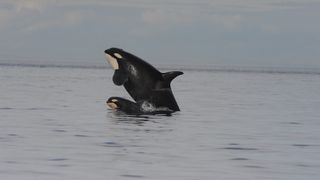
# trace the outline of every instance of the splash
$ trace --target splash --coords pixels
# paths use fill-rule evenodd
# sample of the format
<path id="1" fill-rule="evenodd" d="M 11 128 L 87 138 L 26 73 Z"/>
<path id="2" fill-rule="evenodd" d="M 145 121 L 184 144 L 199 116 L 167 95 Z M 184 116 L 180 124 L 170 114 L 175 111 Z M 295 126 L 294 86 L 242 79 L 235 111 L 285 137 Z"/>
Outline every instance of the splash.
<path id="1" fill-rule="evenodd" d="M 146 113 L 161 112 L 171 112 L 173 111 L 166 107 L 155 107 L 155 105 L 147 101 L 143 101 L 145 102 L 142 102 L 141 107 L 140 106 L 141 111 Z"/>

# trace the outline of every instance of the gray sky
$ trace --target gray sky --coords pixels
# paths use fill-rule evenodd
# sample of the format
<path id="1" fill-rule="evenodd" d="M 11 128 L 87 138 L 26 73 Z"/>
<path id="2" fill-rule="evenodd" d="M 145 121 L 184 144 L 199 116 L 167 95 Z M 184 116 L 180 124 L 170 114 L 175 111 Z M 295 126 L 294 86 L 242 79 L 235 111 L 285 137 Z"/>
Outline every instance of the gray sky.
<path id="1" fill-rule="evenodd" d="M 265 1 L 255 0 L 165 0 L 159 1 L 141 0 L 13 0 L 0 0 L 0 62 L 10 62 L 17 61 L 27 63 L 39 62 L 44 63 L 77 63 L 100 64 L 105 63 L 103 51 L 110 47 L 120 47 L 154 64 L 181 64 L 249 66 L 263 66 L 320 67 L 320 0 L 269 0 Z"/>

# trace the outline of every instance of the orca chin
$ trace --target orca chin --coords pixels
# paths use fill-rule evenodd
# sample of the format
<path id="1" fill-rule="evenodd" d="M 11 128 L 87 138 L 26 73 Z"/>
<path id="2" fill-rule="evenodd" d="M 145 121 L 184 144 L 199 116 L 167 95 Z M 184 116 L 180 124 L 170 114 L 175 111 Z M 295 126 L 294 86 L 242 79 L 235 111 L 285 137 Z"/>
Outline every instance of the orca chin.
<path id="1" fill-rule="evenodd" d="M 117 61 L 117 59 L 106 53 L 105 55 L 107 60 L 111 65 L 114 70 L 115 70 L 119 69 L 119 65 Z"/>
<path id="2" fill-rule="evenodd" d="M 171 88 L 171 84 L 172 80 L 184 73 L 180 71 L 174 71 L 163 73 L 159 71 L 154 67 L 145 61 L 138 57 L 130 53 L 118 48 L 111 48 L 106 50 L 105 49 L 106 60 L 111 66 L 114 70 L 114 73 L 112 79 L 115 85 L 119 86 L 123 85 L 129 94 L 134 100 L 135 102 L 130 101 L 119 97 L 115 98 L 120 103 L 110 102 L 109 107 L 117 105 L 117 108 L 112 109 L 125 109 L 124 111 L 128 110 L 122 106 L 128 105 L 129 109 L 141 109 L 139 111 L 143 113 L 147 111 L 143 110 L 141 111 L 142 102 L 149 103 L 156 109 L 165 108 L 169 111 L 181 111 L 176 101 Z"/>

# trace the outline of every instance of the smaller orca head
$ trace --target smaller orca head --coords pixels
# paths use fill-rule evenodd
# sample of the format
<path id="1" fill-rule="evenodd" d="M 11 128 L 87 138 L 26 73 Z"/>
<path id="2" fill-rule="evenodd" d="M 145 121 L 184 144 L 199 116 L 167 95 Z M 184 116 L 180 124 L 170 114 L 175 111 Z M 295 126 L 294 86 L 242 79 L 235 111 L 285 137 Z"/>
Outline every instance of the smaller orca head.
<path id="1" fill-rule="evenodd" d="M 139 114 L 141 113 L 140 109 L 140 105 L 127 99 L 119 97 L 110 97 L 107 101 L 106 103 L 112 110 L 126 112 L 124 113 L 131 114 Z"/>
<path id="2" fill-rule="evenodd" d="M 106 102 L 109 107 L 114 110 L 121 108 L 120 107 L 120 105 L 118 99 L 115 97 L 111 97 L 106 101 L 108 102 Z"/>
<path id="3" fill-rule="evenodd" d="M 122 60 L 123 60 L 123 58 L 125 54 L 125 53 L 122 49 L 116 48 L 112 48 L 108 49 L 104 51 L 106 56 L 107 61 L 109 62 L 114 70 L 118 70 L 119 68 L 119 62 L 117 61 Z"/>

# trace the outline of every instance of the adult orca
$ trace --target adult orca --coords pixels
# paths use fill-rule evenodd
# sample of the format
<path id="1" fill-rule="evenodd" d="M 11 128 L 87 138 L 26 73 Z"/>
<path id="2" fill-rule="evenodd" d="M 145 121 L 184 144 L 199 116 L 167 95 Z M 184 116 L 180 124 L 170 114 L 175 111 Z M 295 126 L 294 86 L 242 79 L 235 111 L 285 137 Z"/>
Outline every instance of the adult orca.
<path id="1" fill-rule="evenodd" d="M 141 101 L 136 103 L 131 101 L 124 98 L 118 97 L 110 97 L 106 102 L 108 106 L 112 109 L 116 111 L 121 111 L 127 114 L 132 115 L 142 115 L 148 114 L 153 115 L 157 114 L 170 115 L 174 112 L 173 111 L 168 109 L 156 109 L 155 111 L 151 104 L 147 104 L 149 103 L 145 101 Z"/>
<path id="2" fill-rule="evenodd" d="M 111 48 L 106 50 L 105 51 L 106 59 L 111 65 L 114 70 L 113 81 L 117 86 L 123 85 L 132 98 L 137 102 L 146 101 L 150 103 L 156 108 L 168 108 L 172 111 L 181 111 L 175 99 L 170 86 L 172 80 L 178 76 L 184 73 L 180 71 L 174 71 L 163 73 L 160 72 L 155 68 L 151 65 L 140 58 L 121 49 L 117 48 Z"/>

